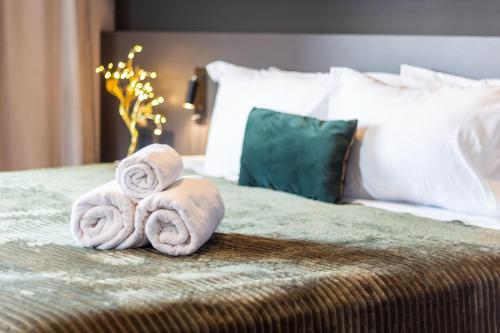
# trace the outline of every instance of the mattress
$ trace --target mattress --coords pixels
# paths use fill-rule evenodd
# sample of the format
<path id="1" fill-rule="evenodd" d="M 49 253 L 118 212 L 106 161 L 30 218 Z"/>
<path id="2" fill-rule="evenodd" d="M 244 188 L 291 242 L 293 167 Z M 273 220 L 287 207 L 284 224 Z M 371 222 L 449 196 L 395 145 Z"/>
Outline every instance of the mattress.
<path id="1" fill-rule="evenodd" d="M 194 255 L 186 257 L 169 257 L 149 248 L 118 251 L 102 251 L 79 247 L 71 237 L 69 226 L 70 204 L 82 193 L 113 178 L 114 165 L 103 164 L 79 167 L 0 173 L 0 332 L 17 332 L 295 332 L 500 332 L 500 232 L 457 223 L 449 223 L 357 205 L 332 205 L 266 189 L 242 187 L 228 181 L 214 179 L 226 203 L 226 216 L 213 238 Z"/>

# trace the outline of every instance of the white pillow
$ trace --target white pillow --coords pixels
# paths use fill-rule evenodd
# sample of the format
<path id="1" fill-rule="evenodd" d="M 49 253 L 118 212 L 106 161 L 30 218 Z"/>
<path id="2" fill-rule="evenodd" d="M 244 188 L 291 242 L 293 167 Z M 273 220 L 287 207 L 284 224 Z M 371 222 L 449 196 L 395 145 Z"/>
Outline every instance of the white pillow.
<path id="1" fill-rule="evenodd" d="M 209 131 L 206 153 L 205 173 L 210 176 L 221 177 L 231 180 L 237 180 L 239 176 L 240 162 L 244 134 L 248 115 L 253 107 L 260 107 L 288 113 L 314 117 L 325 120 L 328 112 L 329 73 L 304 73 L 283 71 L 257 70 L 234 65 L 220 61 L 216 61 L 207 65 L 206 69 L 212 80 L 218 82 L 218 89 Z"/>
<path id="2" fill-rule="evenodd" d="M 500 86 L 500 80 L 496 79 L 490 79 L 476 80 L 459 76 L 433 71 L 429 69 L 422 68 L 404 64 L 400 66 L 401 86 L 414 87 L 424 87 L 428 88 L 437 87 L 444 85 L 447 85 L 461 87 L 475 87 L 487 85 L 494 86 Z"/>
<path id="3" fill-rule="evenodd" d="M 409 202 L 440 207 L 455 211 L 476 215 L 500 217 L 499 205 L 500 191 L 500 89 L 487 86 L 472 88 L 462 88 L 446 86 L 434 89 L 401 88 L 385 85 L 361 73 L 345 68 L 332 68 L 331 73 L 336 79 L 331 81 L 332 85 L 329 110 L 331 119 L 357 119 L 363 138 L 354 144 L 348 169 L 345 195 L 349 197 Z"/>

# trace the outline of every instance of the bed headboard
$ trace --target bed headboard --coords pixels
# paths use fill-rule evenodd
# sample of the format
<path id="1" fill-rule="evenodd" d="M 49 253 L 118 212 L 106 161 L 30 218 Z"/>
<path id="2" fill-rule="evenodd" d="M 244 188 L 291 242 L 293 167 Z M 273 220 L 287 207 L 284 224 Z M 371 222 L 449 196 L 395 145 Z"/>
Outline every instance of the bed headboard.
<path id="1" fill-rule="evenodd" d="M 380 71 L 398 73 L 400 64 L 406 63 L 475 78 L 500 78 L 500 37 L 421 36 L 399 35 L 357 35 L 213 33 L 151 32 L 115 32 L 102 34 L 102 62 L 108 62 L 123 59 L 132 45 L 141 44 L 145 49 L 136 59 L 144 68 L 157 71 L 159 76 L 154 85 L 156 91 L 168 100 L 163 106 L 168 118 L 166 141 L 171 144 L 182 154 L 202 154 L 205 148 L 208 125 L 198 125 L 191 121 L 189 113 L 181 108 L 187 87 L 187 83 L 195 67 L 204 65 L 217 59 L 257 68 L 275 66 L 284 69 L 303 71 L 328 71 L 331 66 L 347 66 L 363 71 Z M 112 97 L 102 93 L 102 161 L 110 161 L 122 157 L 128 145 L 127 132 L 117 115 L 115 102 Z M 213 104 L 214 86 L 209 85 L 209 107 Z"/>

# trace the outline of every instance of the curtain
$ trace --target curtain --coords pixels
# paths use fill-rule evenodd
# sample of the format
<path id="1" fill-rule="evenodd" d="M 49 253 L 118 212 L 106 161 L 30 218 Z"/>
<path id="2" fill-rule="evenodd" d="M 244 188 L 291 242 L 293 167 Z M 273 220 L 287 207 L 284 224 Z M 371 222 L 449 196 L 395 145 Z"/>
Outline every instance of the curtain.
<path id="1" fill-rule="evenodd" d="M 0 0 L 0 170 L 11 170 L 91 163 L 99 160 L 99 105 L 99 79 L 94 70 L 99 65 L 100 53 L 100 32 L 104 30 L 112 30 L 114 26 L 114 0 Z"/>

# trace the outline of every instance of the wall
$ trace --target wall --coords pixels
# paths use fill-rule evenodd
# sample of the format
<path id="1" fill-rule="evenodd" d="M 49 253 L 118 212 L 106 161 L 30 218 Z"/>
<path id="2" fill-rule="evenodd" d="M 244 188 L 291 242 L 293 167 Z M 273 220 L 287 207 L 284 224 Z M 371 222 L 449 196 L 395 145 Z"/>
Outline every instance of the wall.
<path id="1" fill-rule="evenodd" d="M 167 0 L 119 0 L 116 4 L 116 22 L 118 30 L 194 31 L 245 32 L 283 32 L 334 33 L 391 34 L 500 35 L 500 1 L 496 0 Z"/>

